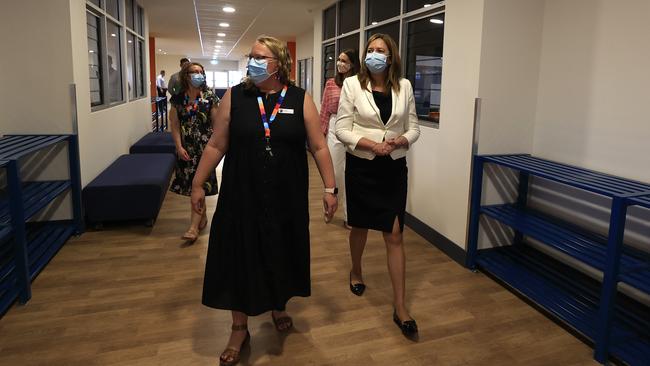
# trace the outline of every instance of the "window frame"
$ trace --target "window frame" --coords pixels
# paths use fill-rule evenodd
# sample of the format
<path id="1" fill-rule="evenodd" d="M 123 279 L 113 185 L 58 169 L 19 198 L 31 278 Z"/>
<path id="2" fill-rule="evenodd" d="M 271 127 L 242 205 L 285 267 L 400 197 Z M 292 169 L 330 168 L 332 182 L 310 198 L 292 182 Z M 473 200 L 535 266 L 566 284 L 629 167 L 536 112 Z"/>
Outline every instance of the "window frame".
<path id="1" fill-rule="evenodd" d="M 144 9 L 139 5 L 137 0 L 133 0 L 134 28 L 141 24 L 142 34 L 127 26 L 126 11 L 127 0 L 118 0 L 118 16 L 121 20 L 114 18 L 106 9 L 106 0 L 99 0 L 100 7 L 89 0 L 85 0 L 85 11 L 99 19 L 99 45 L 101 78 L 100 83 L 102 87 L 102 104 L 90 105 L 92 113 L 142 99 L 147 98 L 149 93 L 147 85 L 148 78 L 146 77 L 148 68 L 147 41 L 144 36 L 146 33 Z M 108 21 L 118 27 L 119 37 L 119 60 L 115 60 L 120 65 L 122 97 L 120 101 L 109 102 L 111 90 L 109 84 L 108 71 L 108 54 L 107 50 L 108 44 Z M 128 77 L 128 34 L 134 35 L 134 81 L 133 87 L 136 91 L 136 96 L 132 98 L 128 89 L 129 82 Z M 142 66 L 139 71 L 137 65 L 140 61 Z M 140 41 L 143 47 L 137 46 Z"/>
<path id="2" fill-rule="evenodd" d="M 359 35 L 359 57 L 363 56 L 363 49 L 367 40 L 368 31 L 397 21 L 399 25 L 399 37 L 395 41 L 397 42 L 400 56 L 403 60 L 407 53 L 406 44 L 408 36 L 407 29 L 409 23 L 418 20 L 438 14 L 442 13 L 446 13 L 446 0 L 432 0 L 430 7 L 424 7 L 407 12 L 406 9 L 406 0 L 400 0 L 400 14 L 391 18 L 385 19 L 375 24 L 367 25 L 368 7 L 368 0 L 360 0 L 360 25 L 358 29 L 343 34 L 339 34 L 339 3 L 343 0 L 337 0 L 321 10 L 322 27 L 322 38 L 325 37 L 324 12 L 334 6 L 336 7 L 335 28 L 336 26 L 335 36 L 327 39 L 322 39 L 320 49 L 321 55 L 321 64 L 319 76 L 321 79 L 321 91 L 324 90 L 326 80 L 325 75 L 325 47 L 333 43 L 335 46 L 335 55 L 340 54 L 339 43 L 339 39 L 358 33 Z M 417 118 L 420 126 L 424 126 L 438 129 L 440 122 L 434 122 Z M 406 63 L 402 61 L 402 75 L 406 76 Z"/>

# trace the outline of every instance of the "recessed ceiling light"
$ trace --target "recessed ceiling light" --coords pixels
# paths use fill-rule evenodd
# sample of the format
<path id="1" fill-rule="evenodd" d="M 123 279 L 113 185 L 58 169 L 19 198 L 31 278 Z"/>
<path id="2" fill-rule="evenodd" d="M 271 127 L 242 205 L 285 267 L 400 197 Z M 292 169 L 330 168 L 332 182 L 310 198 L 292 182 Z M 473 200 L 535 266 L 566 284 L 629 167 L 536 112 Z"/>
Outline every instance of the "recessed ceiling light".
<path id="1" fill-rule="evenodd" d="M 132 43 L 132 40 L 128 40 L 128 43 Z"/>
<path id="2" fill-rule="evenodd" d="M 371 23 L 371 25 L 375 25 L 379 23 L 375 21 Z"/>
<path id="3" fill-rule="evenodd" d="M 162 52 L 162 49 L 158 49 L 159 52 Z"/>
<path id="4" fill-rule="evenodd" d="M 433 18 L 429 20 L 431 21 L 429 22 L 436 24 L 442 24 L 445 22 L 442 20 Z"/>
<path id="5" fill-rule="evenodd" d="M 216 43 L 223 43 L 223 40 L 217 40 Z"/>
<path id="6" fill-rule="evenodd" d="M 214 59 L 209 62 L 213 65 L 214 65 L 218 64 L 218 60 Z"/>
<path id="7" fill-rule="evenodd" d="M 89 53 L 94 53 L 94 50 L 89 50 Z"/>
<path id="8" fill-rule="evenodd" d="M 423 7 L 428 8 L 426 7 L 430 7 L 433 5 L 431 4 L 424 4 Z"/>
<path id="9" fill-rule="evenodd" d="M 222 27 L 226 27 L 226 28 L 230 26 L 229 23 L 221 22 L 223 23 L 219 23 L 219 26 Z"/>
<path id="10" fill-rule="evenodd" d="M 217 36 L 221 37 L 225 37 L 226 35 L 227 34 L 223 33 L 219 32 L 221 33 L 217 33 Z"/>
<path id="11" fill-rule="evenodd" d="M 115 33 L 111 33 L 112 38 L 113 37 L 116 37 L 116 34 Z"/>
<path id="12" fill-rule="evenodd" d="M 168 54 L 166 53 L 168 52 L 164 52 L 164 55 Z"/>
<path id="13" fill-rule="evenodd" d="M 225 6 L 227 7 L 223 7 L 222 10 L 227 13 L 231 13 L 235 12 L 235 8 L 234 8 L 230 6 Z"/>

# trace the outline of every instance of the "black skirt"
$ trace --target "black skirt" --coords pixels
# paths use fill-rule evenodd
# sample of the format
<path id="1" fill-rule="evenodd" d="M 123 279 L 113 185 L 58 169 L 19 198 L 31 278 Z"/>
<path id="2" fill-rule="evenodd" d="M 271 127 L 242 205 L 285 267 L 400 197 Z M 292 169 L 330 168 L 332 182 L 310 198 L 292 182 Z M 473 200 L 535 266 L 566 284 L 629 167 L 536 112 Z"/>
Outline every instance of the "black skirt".
<path id="1" fill-rule="evenodd" d="M 377 230 L 384 232 L 392 232 L 394 220 L 398 219 L 400 231 L 403 231 L 407 192 L 408 170 L 405 157 L 394 160 L 389 156 L 378 156 L 371 160 L 365 159 L 346 153 L 345 185 L 347 198 L 348 224 L 353 227 Z"/>

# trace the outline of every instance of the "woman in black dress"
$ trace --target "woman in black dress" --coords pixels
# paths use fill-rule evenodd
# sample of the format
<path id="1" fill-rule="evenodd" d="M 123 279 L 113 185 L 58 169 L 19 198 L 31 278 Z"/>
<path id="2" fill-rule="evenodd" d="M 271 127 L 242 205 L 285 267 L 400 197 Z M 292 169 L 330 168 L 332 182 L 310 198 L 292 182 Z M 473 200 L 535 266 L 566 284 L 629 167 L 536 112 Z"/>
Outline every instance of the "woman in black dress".
<path id="1" fill-rule="evenodd" d="M 329 150 L 320 129 L 319 116 L 311 97 L 289 80 L 291 61 L 286 45 L 273 37 L 262 36 L 258 38 L 251 51 L 248 65 L 249 77 L 242 83 L 228 90 L 214 115 L 214 133 L 206 148 L 193 181 L 193 187 L 201 187 L 225 154 L 221 189 L 211 229 L 204 281 L 203 304 L 213 308 L 231 310 L 233 321 L 231 336 L 227 347 L 220 357 L 220 365 L 231 365 L 239 362 L 239 349 L 248 340 L 247 317 L 270 311 L 277 330 L 286 331 L 292 328 L 292 321 L 285 311 L 286 304 L 292 296 L 310 296 L 310 256 L 308 198 L 308 163 L 304 141 L 308 142 L 326 188 L 323 199 L 326 220 L 331 218 L 337 207 L 335 180 Z M 203 213 L 203 190 L 192 189 L 192 203 L 195 211 Z"/>
<path id="2" fill-rule="evenodd" d="M 402 238 L 407 192 L 407 175 L 406 152 L 418 138 L 420 134 L 411 83 L 401 76 L 400 59 L 397 46 L 390 36 L 383 34 L 375 34 L 369 38 L 363 56 L 364 63 L 358 76 L 345 79 L 340 97 L 336 129 L 336 135 L 347 148 L 345 178 L 348 218 L 348 222 L 352 229 L 349 236 L 352 264 L 350 275 L 350 290 L 356 295 L 361 296 L 366 288 L 362 278 L 361 260 L 369 229 L 381 231 L 386 245 L 389 271 L 393 288 L 394 304 L 393 320 L 408 338 L 417 335 L 417 323 L 409 316 L 405 303 L 405 257 Z"/>
<path id="3" fill-rule="evenodd" d="M 172 136 L 176 146 L 177 163 L 176 164 L 174 178 L 170 186 L 170 190 L 175 193 L 186 196 L 191 196 L 192 182 L 205 146 L 212 135 L 212 129 L 211 110 L 217 108 L 220 99 L 206 87 L 205 74 L 202 64 L 186 62 L 179 73 L 182 87 L 182 92 L 173 96 L 170 101 L 172 106 L 169 116 Z M 205 213 L 199 214 L 191 210 L 190 226 L 181 238 L 194 242 L 198 237 L 199 233 L 207 224 L 207 217 Z M 217 195 L 217 179 L 214 171 L 202 186 L 205 196 Z"/>

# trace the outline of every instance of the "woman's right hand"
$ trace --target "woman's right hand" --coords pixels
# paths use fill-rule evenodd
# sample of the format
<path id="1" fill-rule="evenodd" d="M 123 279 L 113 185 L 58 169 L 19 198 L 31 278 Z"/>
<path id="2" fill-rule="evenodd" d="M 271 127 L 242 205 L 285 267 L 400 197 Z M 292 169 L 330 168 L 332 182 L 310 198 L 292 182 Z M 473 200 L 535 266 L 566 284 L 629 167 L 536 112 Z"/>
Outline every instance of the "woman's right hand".
<path id="1" fill-rule="evenodd" d="M 201 216 L 205 210 L 205 190 L 201 187 L 194 187 L 193 185 L 191 192 L 191 200 L 192 210 Z"/>
<path id="2" fill-rule="evenodd" d="M 390 154 L 395 148 L 394 146 L 384 141 L 384 142 L 380 143 L 376 143 L 372 148 L 372 152 L 376 155 L 381 156 L 385 156 Z"/>
<path id="3" fill-rule="evenodd" d="M 177 157 L 178 155 L 182 160 L 187 161 L 191 160 L 191 159 L 188 152 L 182 147 L 177 147 L 176 149 L 177 153 Z"/>

